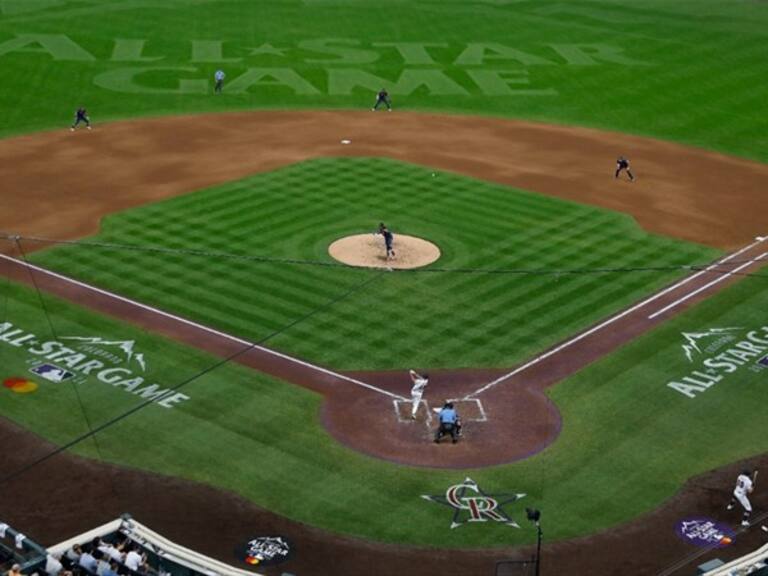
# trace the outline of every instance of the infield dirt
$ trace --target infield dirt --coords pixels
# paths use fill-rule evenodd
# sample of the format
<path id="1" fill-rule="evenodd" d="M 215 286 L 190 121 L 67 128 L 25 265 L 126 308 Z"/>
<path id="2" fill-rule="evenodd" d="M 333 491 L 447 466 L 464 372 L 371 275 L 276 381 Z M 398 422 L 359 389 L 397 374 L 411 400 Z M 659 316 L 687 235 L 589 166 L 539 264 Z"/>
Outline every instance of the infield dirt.
<path id="1" fill-rule="evenodd" d="M 3 184 L 0 230 L 21 235 L 73 240 L 97 232 L 101 216 L 312 158 L 352 156 L 387 157 L 632 214 L 645 230 L 726 249 L 742 246 L 765 229 L 763 193 L 768 185 L 768 165 L 652 139 L 582 128 L 556 126 L 503 119 L 411 113 L 375 114 L 368 112 L 254 112 L 151 119 L 116 122 L 73 133 L 67 129 L 0 140 L 0 174 Z M 637 181 L 613 180 L 615 160 L 621 153 L 630 159 Z M 341 145 L 341 139 L 350 139 L 353 144 Z"/>

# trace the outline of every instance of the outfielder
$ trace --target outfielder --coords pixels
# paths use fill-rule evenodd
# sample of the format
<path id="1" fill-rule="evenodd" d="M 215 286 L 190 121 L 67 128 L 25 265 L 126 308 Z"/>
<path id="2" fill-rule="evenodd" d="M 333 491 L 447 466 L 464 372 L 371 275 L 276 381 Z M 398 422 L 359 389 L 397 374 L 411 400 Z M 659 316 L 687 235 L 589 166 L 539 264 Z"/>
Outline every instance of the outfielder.
<path id="1" fill-rule="evenodd" d="M 753 492 L 753 479 L 751 470 L 746 469 L 738 476 L 731 500 L 727 506 L 727 510 L 733 509 L 737 500 L 742 506 L 744 510 L 741 525 L 747 527 L 750 525 L 749 520 L 752 511 L 752 507 L 747 495 Z"/>
<path id="2" fill-rule="evenodd" d="M 411 418 L 415 420 L 417 411 L 425 389 L 429 382 L 429 378 L 428 374 L 420 375 L 413 370 L 408 370 L 413 384 L 411 391 L 412 409 L 411 414 Z"/>
<path id="3" fill-rule="evenodd" d="M 224 72 L 220 69 L 217 69 L 214 75 L 215 84 L 214 89 L 214 94 L 222 94 L 224 80 L 226 76 Z"/>

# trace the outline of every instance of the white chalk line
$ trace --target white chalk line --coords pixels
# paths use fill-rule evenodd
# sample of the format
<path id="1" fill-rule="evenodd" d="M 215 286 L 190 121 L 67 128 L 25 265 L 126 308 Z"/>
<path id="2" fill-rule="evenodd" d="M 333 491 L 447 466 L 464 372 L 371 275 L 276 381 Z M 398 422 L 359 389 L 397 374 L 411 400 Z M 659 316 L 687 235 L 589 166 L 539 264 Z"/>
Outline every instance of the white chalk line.
<path id="1" fill-rule="evenodd" d="M 465 399 L 469 399 L 490 389 L 569 347 L 587 337 L 617 321 L 706 273 L 711 269 L 728 261 L 753 248 L 768 239 L 768 237 L 758 237 L 756 241 L 723 258 L 706 269 L 689 276 L 633 306 L 625 310 L 582 333 L 531 360 L 508 373 L 496 379 L 464 397 Z"/>
<path id="2" fill-rule="evenodd" d="M 0 254 L 0 258 L 40 273 L 106 296 L 156 314 L 234 342 L 277 357 L 313 370 L 362 387 L 393 398 L 405 400 L 403 397 L 356 379 L 349 377 L 260 345 L 217 330 L 201 324 L 119 295 L 60 274 L 8 256 Z"/>
<path id="3" fill-rule="evenodd" d="M 728 272 L 723 273 L 721 276 L 699 288 L 689 293 L 659 310 L 648 316 L 648 319 L 653 319 L 693 297 L 699 293 L 709 288 L 714 285 L 727 279 L 734 274 L 735 274 L 761 260 L 768 254 L 768 251 L 760 255 Z"/>

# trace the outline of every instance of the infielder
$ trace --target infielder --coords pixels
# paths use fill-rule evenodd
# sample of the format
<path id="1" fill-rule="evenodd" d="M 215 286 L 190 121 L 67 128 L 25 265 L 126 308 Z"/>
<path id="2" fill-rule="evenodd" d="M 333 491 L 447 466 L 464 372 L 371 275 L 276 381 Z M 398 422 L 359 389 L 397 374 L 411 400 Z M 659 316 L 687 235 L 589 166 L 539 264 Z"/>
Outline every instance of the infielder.
<path id="1" fill-rule="evenodd" d="M 615 175 L 617 179 L 622 171 L 626 171 L 630 179 L 630 181 L 634 181 L 634 177 L 630 169 L 630 165 L 628 160 L 624 156 L 620 156 L 617 160 Z"/>
<path id="2" fill-rule="evenodd" d="M 727 506 L 727 510 L 732 510 L 737 500 L 742 506 L 744 510 L 741 525 L 747 527 L 750 525 L 749 520 L 752 511 L 752 507 L 747 495 L 753 492 L 753 479 L 751 470 L 746 469 L 738 476 L 731 500 Z"/>
<path id="3" fill-rule="evenodd" d="M 376 111 L 381 104 L 386 105 L 388 111 L 390 112 L 392 111 L 391 102 L 387 90 L 383 88 L 378 92 L 376 102 L 372 110 Z"/>
<path id="4" fill-rule="evenodd" d="M 425 389 L 429 382 L 429 374 L 420 375 L 413 370 L 408 370 L 413 384 L 411 391 L 412 409 L 411 414 L 411 418 L 415 420 L 418 408 L 422 398 Z"/>
<path id="5" fill-rule="evenodd" d="M 70 129 L 74 131 L 77 126 L 83 121 L 86 125 L 87 129 L 91 130 L 91 124 L 85 107 L 81 107 L 76 110 L 75 116 L 75 120 Z"/>

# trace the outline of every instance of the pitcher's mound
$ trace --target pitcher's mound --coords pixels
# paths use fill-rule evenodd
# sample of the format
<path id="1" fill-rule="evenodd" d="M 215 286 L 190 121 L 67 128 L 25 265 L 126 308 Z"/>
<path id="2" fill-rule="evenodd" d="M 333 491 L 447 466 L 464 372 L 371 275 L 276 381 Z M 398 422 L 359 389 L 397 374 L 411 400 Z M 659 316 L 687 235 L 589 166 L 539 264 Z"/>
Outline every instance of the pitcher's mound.
<path id="1" fill-rule="evenodd" d="M 426 240 L 410 236 L 398 234 L 394 235 L 394 242 L 393 246 L 395 253 L 394 259 L 387 260 L 383 236 L 370 234 L 360 234 L 342 238 L 333 242 L 328 249 L 330 255 L 335 259 L 348 265 L 364 267 L 411 269 L 425 266 L 437 260 L 440 256 L 440 251 L 437 246 Z"/>

